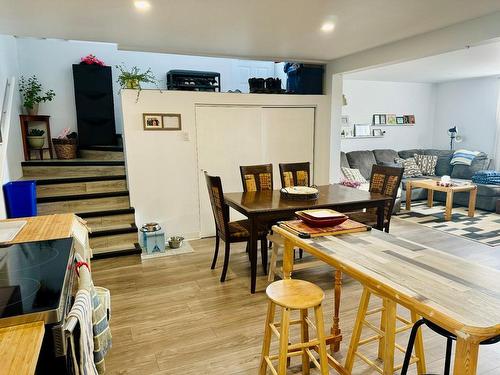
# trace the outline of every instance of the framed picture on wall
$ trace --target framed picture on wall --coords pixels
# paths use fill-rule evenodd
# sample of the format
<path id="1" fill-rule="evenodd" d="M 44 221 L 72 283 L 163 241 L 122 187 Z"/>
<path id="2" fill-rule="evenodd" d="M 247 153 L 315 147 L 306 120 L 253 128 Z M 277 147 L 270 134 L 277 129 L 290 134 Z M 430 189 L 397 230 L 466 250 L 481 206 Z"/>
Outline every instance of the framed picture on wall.
<path id="1" fill-rule="evenodd" d="M 402 116 L 397 116 L 396 119 L 396 124 L 401 125 L 405 124 L 404 123 L 404 117 Z"/>
<path id="2" fill-rule="evenodd" d="M 379 115 L 380 117 L 380 123 L 381 125 L 385 125 L 386 123 L 386 115 L 384 114 Z"/>
<path id="3" fill-rule="evenodd" d="M 354 135 L 355 137 L 364 136 L 370 136 L 371 134 L 371 125 L 369 124 L 355 124 L 354 127 Z"/>
<path id="4" fill-rule="evenodd" d="M 345 127 L 349 126 L 349 116 L 342 116 L 341 119 L 341 126 Z"/>
<path id="5" fill-rule="evenodd" d="M 386 123 L 389 125 L 395 125 L 396 123 L 396 115 L 394 114 L 387 114 Z"/>
<path id="6" fill-rule="evenodd" d="M 375 125 L 379 125 L 380 123 L 380 115 L 376 114 L 374 114 L 373 117 L 373 122 L 371 122 Z"/>
<path id="7" fill-rule="evenodd" d="M 144 130 L 162 130 L 162 114 L 156 114 L 144 113 L 143 116 L 143 126 Z"/>
<path id="8" fill-rule="evenodd" d="M 181 119 L 181 115 L 179 114 L 175 114 L 169 113 L 167 114 L 163 114 L 162 117 L 163 130 L 173 130 L 173 131 L 182 129 Z"/>

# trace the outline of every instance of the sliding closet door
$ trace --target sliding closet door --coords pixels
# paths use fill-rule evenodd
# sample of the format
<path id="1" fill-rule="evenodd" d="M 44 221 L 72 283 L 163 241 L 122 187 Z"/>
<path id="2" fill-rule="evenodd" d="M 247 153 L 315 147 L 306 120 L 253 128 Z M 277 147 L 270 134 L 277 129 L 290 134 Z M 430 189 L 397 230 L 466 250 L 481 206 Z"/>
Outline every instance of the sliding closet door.
<path id="1" fill-rule="evenodd" d="M 260 164 L 262 160 L 262 142 L 261 107 L 198 106 L 196 110 L 196 123 L 198 152 L 200 207 L 200 227 L 202 237 L 215 235 L 215 226 L 204 175 L 205 170 L 211 175 L 221 176 L 224 192 L 242 191 L 242 185 L 239 170 L 240 165 Z M 231 209 L 231 220 L 238 220 L 245 217 Z"/>
<path id="2" fill-rule="evenodd" d="M 263 159 L 268 163 L 273 163 L 274 181 L 274 185 L 275 189 L 281 188 L 281 184 L 279 174 L 279 163 L 304 162 L 311 162 L 311 181 L 312 181 L 314 145 L 314 134 L 315 108 L 307 107 L 266 107 L 262 109 Z"/>

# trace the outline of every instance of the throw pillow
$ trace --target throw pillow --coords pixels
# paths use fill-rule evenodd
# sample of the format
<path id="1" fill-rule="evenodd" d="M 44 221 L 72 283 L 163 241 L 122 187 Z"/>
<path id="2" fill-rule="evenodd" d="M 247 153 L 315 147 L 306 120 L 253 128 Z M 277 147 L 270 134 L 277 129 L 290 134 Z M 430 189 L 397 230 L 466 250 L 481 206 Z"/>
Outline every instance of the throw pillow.
<path id="1" fill-rule="evenodd" d="M 475 157 L 479 155 L 480 152 L 476 151 L 470 151 L 462 149 L 455 151 L 451 160 L 450 164 L 453 165 L 458 165 L 458 164 L 470 166 L 472 163 Z"/>
<path id="2" fill-rule="evenodd" d="M 430 155 L 426 155 L 414 154 L 414 156 L 415 160 L 423 175 L 430 176 L 435 176 L 436 174 L 436 168 L 438 157 L 436 156 Z"/>
<path id="3" fill-rule="evenodd" d="M 395 162 L 400 165 L 404 168 L 403 177 L 403 178 L 416 177 L 422 176 L 422 172 L 417 164 L 415 160 L 415 158 L 411 158 L 405 159 L 397 158 L 396 157 Z"/>
<path id="4" fill-rule="evenodd" d="M 345 167 L 342 167 L 341 169 L 344 176 L 347 180 L 363 183 L 367 182 L 360 172 L 359 169 L 353 169 Z"/>

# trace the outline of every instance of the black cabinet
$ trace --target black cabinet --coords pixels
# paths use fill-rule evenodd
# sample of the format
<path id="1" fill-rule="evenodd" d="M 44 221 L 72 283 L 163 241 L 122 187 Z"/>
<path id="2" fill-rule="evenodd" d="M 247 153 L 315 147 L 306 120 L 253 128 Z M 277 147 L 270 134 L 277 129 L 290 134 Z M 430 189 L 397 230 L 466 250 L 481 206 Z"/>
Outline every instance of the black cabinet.
<path id="1" fill-rule="evenodd" d="M 116 134 L 113 95 L 112 78 L 111 67 L 85 64 L 75 65 L 73 67 L 73 73 L 75 93 L 75 98 L 79 143 L 80 147 L 100 145 L 115 145 L 117 140 Z"/>

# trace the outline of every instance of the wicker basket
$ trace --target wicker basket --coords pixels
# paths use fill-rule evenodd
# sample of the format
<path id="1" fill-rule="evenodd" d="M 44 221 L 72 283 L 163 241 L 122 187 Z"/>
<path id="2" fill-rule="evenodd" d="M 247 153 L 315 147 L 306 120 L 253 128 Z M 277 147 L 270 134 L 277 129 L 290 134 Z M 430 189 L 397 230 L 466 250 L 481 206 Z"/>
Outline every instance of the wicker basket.
<path id="1" fill-rule="evenodd" d="M 53 138 L 52 141 L 56 155 L 58 159 L 75 159 L 77 155 L 77 139 L 63 139 Z"/>

